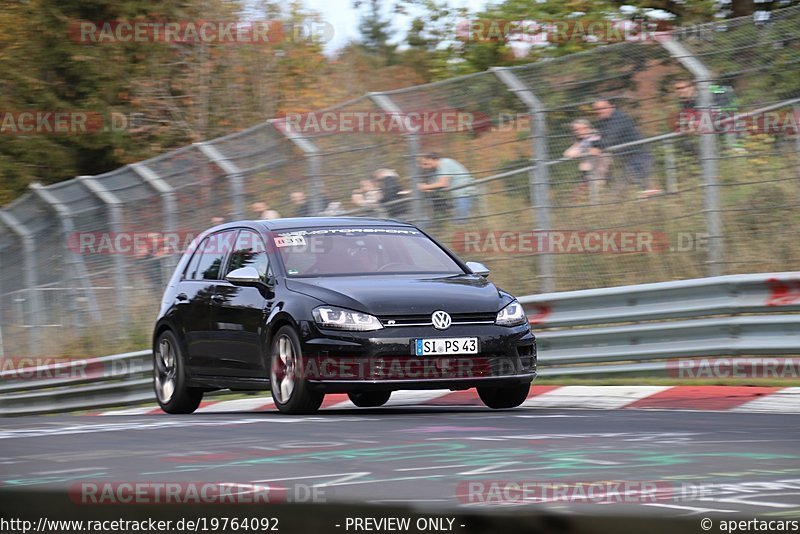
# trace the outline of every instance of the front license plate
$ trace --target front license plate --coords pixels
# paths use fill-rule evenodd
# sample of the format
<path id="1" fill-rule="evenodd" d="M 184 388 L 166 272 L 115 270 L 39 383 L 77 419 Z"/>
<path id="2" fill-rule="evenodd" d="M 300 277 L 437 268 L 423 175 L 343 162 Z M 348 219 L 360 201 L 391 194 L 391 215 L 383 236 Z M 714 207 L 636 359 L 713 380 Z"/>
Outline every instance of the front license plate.
<path id="1" fill-rule="evenodd" d="M 473 337 L 471 338 L 452 338 L 418 339 L 415 340 L 415 353 L 417 356 L 440 355 L 471 354 L 478 354 L 478 339 Z"/>

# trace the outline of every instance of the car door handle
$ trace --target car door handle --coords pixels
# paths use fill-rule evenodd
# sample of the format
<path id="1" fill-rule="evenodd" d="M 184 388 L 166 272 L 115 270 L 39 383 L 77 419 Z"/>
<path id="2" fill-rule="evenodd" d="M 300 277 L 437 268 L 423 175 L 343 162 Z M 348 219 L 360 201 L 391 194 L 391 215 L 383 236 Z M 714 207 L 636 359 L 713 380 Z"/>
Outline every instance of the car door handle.
<path id="1" fill-rule="evenodd" d="M 180 294 L 176 295 L 176 300 L 180 301 L 184 301 L 188 300 L 188 296 L 184 293 L 178 293 Z"/>
<path id="2" fill-rule="evenodd" d="M 222 295 L 216 294 L 211 297 L 211 300 L 216 303 L 221 303 L 225 301 L 225 297 Z"/>

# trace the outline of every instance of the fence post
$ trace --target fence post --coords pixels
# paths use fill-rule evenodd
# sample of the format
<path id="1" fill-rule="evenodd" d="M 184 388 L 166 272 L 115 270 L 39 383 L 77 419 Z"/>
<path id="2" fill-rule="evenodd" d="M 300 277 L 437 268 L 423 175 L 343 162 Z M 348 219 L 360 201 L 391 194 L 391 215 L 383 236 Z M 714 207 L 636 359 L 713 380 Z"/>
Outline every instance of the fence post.
<path id="1" fill-rule="evenodd" d="M 39 183 L 32 183 L 29 187 L 36 196 L 53 208 L 61 222 L 63 238 L 63 248 L 67 262 L 69 276 L 73 279 L 74 287 L 69 288 L 68 298 L 73 317 L 76 321 L 76 325 L 80 328 L 87 326 L 78 320 L 79 312 L 76 288 L 80 286 L 86 293 L 92 319 L 100 322 L 100 316 L 94 296 L 87 270 L 82 258 L 68 247 L 70 235 L 75 229 L 73 221 L 73 215 L 69 209 L 49 191 Z M 69 283 L 68 279 L 64 281 Z"/>
<path id="2" fill-rule="evenodd" d="M 797 163 L 797 175 L 800 179 L 800 131 L 795 131 L 795 143 Z M 796 125 L 800 125 L 800 105 L 795 104 L 793 107 L 795 122 Z"/>
<path id="3" fill-rule="evenodd" d="M 208 142 L 194 143 L 205 156 L 222 170 L 230 181 L 231 194 L 233 202 L 233 211 L 232 215 L 234 219 L 240 219 L 244 218 L 244 174 L 238 167 L 238 166 L 221 154 L 217 148 Z"/>
<path id="4" fill-rule="evenodd" d="M 410 132 L 403 135 L 406 137 L 407 151 L 407 171 L 410 178 L 412 189 L 412 216 L 414 221 L 419 223 L 423 222 L 423 218 L 428 221 L 423 209 L 422 194 L 418 187 L 420 175 L 416 160 L 420 153 L 419 139 L 416 133 Z M 403 111 L 389 96 L 383 93 L 372 92 L 367 95 L 385 112 L 390 114 L 401 115 Z"/>
<path id="5" fill-rule="evenodd" d="M 35 259 L 35 246 L 33 234 L 15 217 L 9 212 L 0 210 L 0 220 L 20 239 L 23 249 L 23 273 L 28 296 L 25 302 L 28 314 L 34 318 L 40 317 L 42 312 L 41 303 L 37 289 L 38 283 L 38 272 Z M 42 340 L 41 329 L 35 326 L 28 329 L 28 355 L 40 354 Z"/>
<path id="6" fill-rule="evenodd" d="M 709 241 L 708 276 L 717 276 L 721 274 L 724 256 L 723 240 L 718 181 L 718 166 L 719 152 L 717 134 L 700 133 L 700 155 L 703 179 L 704 197 L 704 208 Z M 697 85 L 699 102 L 698 111 L 701 115 L 710 114 L 712 109 L 713 101 L 710 85 L 714 78 L 709 69 L 681 43 L 673 38 L 659 41 L 669 54 L 688 70 L 693 76 Z"/>
<path id="7" fill-rule="evenodd" d="M 677 192 L 678 188 L 674 144 L 672 139 L 666 139 L 663 143 L 665 171 L 666 177 L 666 190 L 671 193 Z"/>
<path id="8" fill-rule="evenodd" d="M 164 233 L 175 232 L 177 229 L 176 219 L 177 209 L 176 190 L 164 180 L 154 171 L 142 163 L 135 163 L 128 166 L 160 195 L 162 202 L 162 209 L 164 221 Z M 172 271 L 176 266 L 179 260 L 179 254 L 184 250 L 176 250 L 167 255 L 168 261 L 167 270 Z"/>
<path id="9" fill-rule="evenodd" d="M 115 194 L 108 190 L 97 180 L 90 176 L 78 176 L 77 179 L 95 196 L 106 205 L 109 215 L 110 230 L 115 235 L 121 235 L 123 226 L 121 210 L 122 202 Z M 118 336 L 122 338 L 127 337 L 125 330 L 128 324 L 127 303 L 129 302 L 127 292 L 130 283 L 128 278 L 124 254 L 119 251 L 113 255 L 115 290 L 117 296 L 117 306 L 119 325 L 123 327 L 121 331 L 118 331 Z"/>
<path id="10" fill-rule="evenodd" d="M 310 210 L 313 215 L 318 215 L 323 211 L 322 192 L 322 175 L 320 161 L 320 150 L 313 142 L 297 133 L 292 131 L 289 122 L 283 123 L 282 127 L 277 127 L 275 123 L 281 120 L 271 119 L 268 122 L 272 127 L 279 131 L 291 142 L 301 150 L 306 158 L 309 178 L 309 204 Z"/>
<path id="11" fill-rule="evenodd" d="M 547 231 L 551 230 L 550 219 L 550 193 L 548 161 L 547 126 L 546 110 L 542 101 L 507 67 L 496 67 L 491 69 L 494 73 L 528 108 L 533 118 L 533 167 L 529 174 L 530 195 L 533 200 L 533 207 L 535 219 L 537 223 L 536 231 Z M 539 275 L 542 292 L 553 292 L 555 288 L 552 255 L 544 253 L 537 255 L 539 266 Z"/>

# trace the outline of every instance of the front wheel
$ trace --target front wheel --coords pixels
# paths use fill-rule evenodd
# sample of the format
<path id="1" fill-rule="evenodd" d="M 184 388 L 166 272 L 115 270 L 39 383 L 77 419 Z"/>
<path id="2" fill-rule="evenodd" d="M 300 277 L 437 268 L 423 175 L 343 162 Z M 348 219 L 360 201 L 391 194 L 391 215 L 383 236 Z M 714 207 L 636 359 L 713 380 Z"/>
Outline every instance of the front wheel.
<path id="1" fill-rule="evenodd" d="M 493 409 L 506 409 L 518 407 L 527 399 L 530 388 L 530 383 L 526 384 L 509 387 L 477 387 L 479 397 L 486 406 Z"/>
<path id="2" fill-rule="evenodd" d="M 270 386 L 275 404 L 279 411 L 286 414 L 311 414 L 316 412 L 321 405 L 324 397 L 323 393 L 310 390 L 304 375 L 305 366 L 299 339 L 294 329 L 289 326 L 283 326 L 278 330 L 273 339 L 271 350 L 271 363 Z"/>
<path id="3" fill-rule="evenodd" d="M 365 392 L 354 392 L 348 393 L 348 397 L 353 404 L 358 407 L 378 407 L 384 405 L 390 399 L 391 391 L 369 391 Z"/>
<path id="4" fill-rule="evenodd" d="M 170 331 L 165 331 L 159 336 L 154 349 L 153 356 L 154 388 L 159 405 L 164 412 L 172 414 L 186 414 L 193 413 L 201 403 L 203 395 L 202 390 L 187 387 L 186 381 L 185 363 L 176 336 Z"/>

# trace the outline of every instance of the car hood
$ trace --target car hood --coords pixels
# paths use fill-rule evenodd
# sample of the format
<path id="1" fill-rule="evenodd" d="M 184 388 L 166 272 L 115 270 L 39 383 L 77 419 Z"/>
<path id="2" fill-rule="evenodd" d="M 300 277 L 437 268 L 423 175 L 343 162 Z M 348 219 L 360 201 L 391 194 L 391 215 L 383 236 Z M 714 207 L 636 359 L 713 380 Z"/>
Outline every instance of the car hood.
<path id="1" fill-rule="evenodd" d="M 326 277 L 295 279 L 287 279 L 287 289 L 313 297 L 329 305 L 339 306 L 376 315 L 405 315 L 428 314 L 440 309 L 452 313 L 496 313 L 511 301 L 511 296 L 500 292 L 491 282 L 480 276 L 467 274 L 447 276 L 408 276 L 402 275 L 380 276 Z"/>

